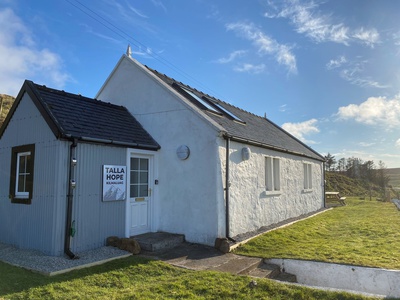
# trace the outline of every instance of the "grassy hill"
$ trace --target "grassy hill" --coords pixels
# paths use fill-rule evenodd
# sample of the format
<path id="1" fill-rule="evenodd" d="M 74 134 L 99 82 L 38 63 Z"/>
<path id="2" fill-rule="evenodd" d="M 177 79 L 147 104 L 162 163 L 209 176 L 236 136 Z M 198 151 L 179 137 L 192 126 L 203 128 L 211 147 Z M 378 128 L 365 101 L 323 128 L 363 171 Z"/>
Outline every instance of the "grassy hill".
<path id="1" fill-rule="evenodd" d="M 0 94 L 0 98 L 3 99 L 2 107 L 0 117 L 0 126 L 1 126 L 5 119 L 15 99 L 14 97 L 8 95 L 2 94 Z M 1 104 L 1 99 L 0 102 Z"/>
<path id="2" fill-rule="evenodd" d="M 383 198 L 383 194 L 378 186 L 365 181 L 350 178 L 344 175 L 334 172 L 325 172 L 326 187 L 326 191 L 331 192 L 335 191 L 340 193 L 342 196 L 369 197 L 369 196 Z M 391 197 L 395 196 L 394 192 L 390 191 Z M 399 178 L 400 180 L 400 173 Z"/>
<path id="3" fill-rule="evenodd" d="M 388 168 L 387 171 L 387 173 L 390 178 L 389 184 L 395 188 L 396 188 L 400 189 L 400 168 Z"/>

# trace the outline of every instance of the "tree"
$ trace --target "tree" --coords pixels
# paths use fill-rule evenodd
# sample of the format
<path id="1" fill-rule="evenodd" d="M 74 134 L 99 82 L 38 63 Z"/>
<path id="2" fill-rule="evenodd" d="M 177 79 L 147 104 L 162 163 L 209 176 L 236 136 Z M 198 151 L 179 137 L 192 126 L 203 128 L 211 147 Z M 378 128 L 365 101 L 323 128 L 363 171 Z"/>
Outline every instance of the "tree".
<path id="1" fill-rule="evenodd" d="M 362 160 L 358 158 L 352 157 L 347 159 L 346 170 L 346 175 L 351 178 L 359 178 L 360 176 L 360 165 L 362 164 Z"/>
<path id="2" fill-rule="evenodd" d="M 325 169 L 328 171 L 332 171 L 330 170 L 334 169 L 334 166 L 336 163 L 335 157 L 333 156 L 329 153 L 324 157 L 325 159 Z"/>
<path id="3" fill-rule="evenodd" d="M 337 163 L 337 167 L 336 170 L 341 173 L 345 172 L 346 170 L 346 159 L 344 158 L 340 158 L 342 159 L 339 159 Z"/>
<path id="4" fill-rule="evenodd" d="M 375 182 L 376 180 L 376 175 L 374 162 L 371 160 L 365 162 L 360 165 L 360 171 L 361 179 L 365 180 L 366 181 Z"/>
<path id="5" fill-rule="evenodd" d="M 385 189 L 389 182 L 390 178 L 387 172 L 387 169 L 385 164 L 383 161 L 379 161 L 378 166 L 376 177 L 377 184 L 383 189 Z"/>

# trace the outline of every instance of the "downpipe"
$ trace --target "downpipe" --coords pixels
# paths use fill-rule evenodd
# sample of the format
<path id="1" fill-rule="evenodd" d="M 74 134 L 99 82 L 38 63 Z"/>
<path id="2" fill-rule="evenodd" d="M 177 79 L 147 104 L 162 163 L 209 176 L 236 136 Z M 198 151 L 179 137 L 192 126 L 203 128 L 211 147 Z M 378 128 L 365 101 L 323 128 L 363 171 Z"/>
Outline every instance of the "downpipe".
<path id="1" fill-rule="evenodd" d="M 71 239 L 73 227 L 72 229 L 72 222 L 73 200 L 75 184 L 74 178 L 75 172 L 75 167 L 76 163 L 75 156 L 77 144 L 77 139 L 73 139 L 70 147 L 69 168 L 68 184 L 67 207 L 66 223 L 65 236 L 64 251 L 67 256 L 71 259 L 79 259 L 79 257 L 72 252 L 70 248 Z"/>
<path id="2" fill-rule="evenodd" d="M 230 147 L 230 140 L 229 136 L 226 136 L 226 156 L 225 185 L 225 192 L 226 212 L 226 237 L 229 241 L 236 242 L 235 240 L 230 237 L 230 212 L 229 208 L 230 194 L 230 172 L 229 168 L 230 166 L 229 161 L 230 161 L 229 157 Z"/>

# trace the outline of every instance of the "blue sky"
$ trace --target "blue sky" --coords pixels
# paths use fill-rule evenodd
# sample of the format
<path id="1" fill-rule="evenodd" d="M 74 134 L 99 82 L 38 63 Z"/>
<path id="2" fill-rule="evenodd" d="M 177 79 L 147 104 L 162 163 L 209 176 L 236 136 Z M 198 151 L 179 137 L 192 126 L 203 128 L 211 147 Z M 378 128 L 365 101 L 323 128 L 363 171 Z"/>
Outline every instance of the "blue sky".
<path id="1" fill-rule="evenodd" d="M 135 0 L 60 0 L 56 1 L 0 0 L 0 92 L 16 96 L 25 78 L 37 83 L 91 97 L 95 95 L 129 44 L 133 47 L 133 57 L 142 63 L 185 83 L 253 113 L 267 117 L 322 154 L 330 153 L 337 158 L 357 157 L 366 160 L 383 161 L 389 167 L 400 167 L 400 1 L 382 0 L 334 0 L 318 1 L 284 0 L 271 1 L 225 0 L 212 1 L 198 0 Z"/>

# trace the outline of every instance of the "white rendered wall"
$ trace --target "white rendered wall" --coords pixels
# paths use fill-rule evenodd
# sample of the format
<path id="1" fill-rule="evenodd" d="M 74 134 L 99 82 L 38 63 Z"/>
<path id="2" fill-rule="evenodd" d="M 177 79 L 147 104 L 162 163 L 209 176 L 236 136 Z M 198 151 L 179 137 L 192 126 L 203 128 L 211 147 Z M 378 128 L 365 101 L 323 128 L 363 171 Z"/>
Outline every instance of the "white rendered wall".
<path id="1" fill-rule="evenodd" d="M 323 207 L 323 164 L 315 160 L 253 146 L 250 146 L 235 142 L 231 142 L 229 159 L 230 179 L 229 213 L 230 217 L 230 236 L 232 237 L 257 230 L 263 227 L 318 210 Z M 280 158 L 280 191 L 276 193 L 266 193 L 265 176 L 265 156 Z M 312 163 L 312 191 L 304 191 L 303 172 L 304 174 L 303 163 Z M 225 164 L 226 148 L 222 143 L 219 150 L 222 164 L 223 178 L 225 178 Z M 242 160 L 242 147 L 249 147 L 251 151 L 251 156 L 249 160 Z"/>
<path id="2" fill-rule="evenodd" d="M 224 214 L 222 181 L 219 168 L 218 143 L 218 131 L 192 108 L 179 99 L 176 94 L 172 92 L 146 71 L 128 58 L 124 57 L 98 94 L 98 98 L 104 101 L 126 106 L 133 115 L 161 146 L 157 156 L 158 166 L 158 178 L 159 183 L 156 187 L 158 199 L 154 200 L 157 207 L 154 209 L 157 227 L 155 231 L 164 231 L 185 234 L 186 241 L 213 245 L 216 237 L 224 236 L 224 221 L 217 217 Z M 175 151 L 181 144 L 190 147 L 190 157 L 186 160 L 179 160 Z"/>

